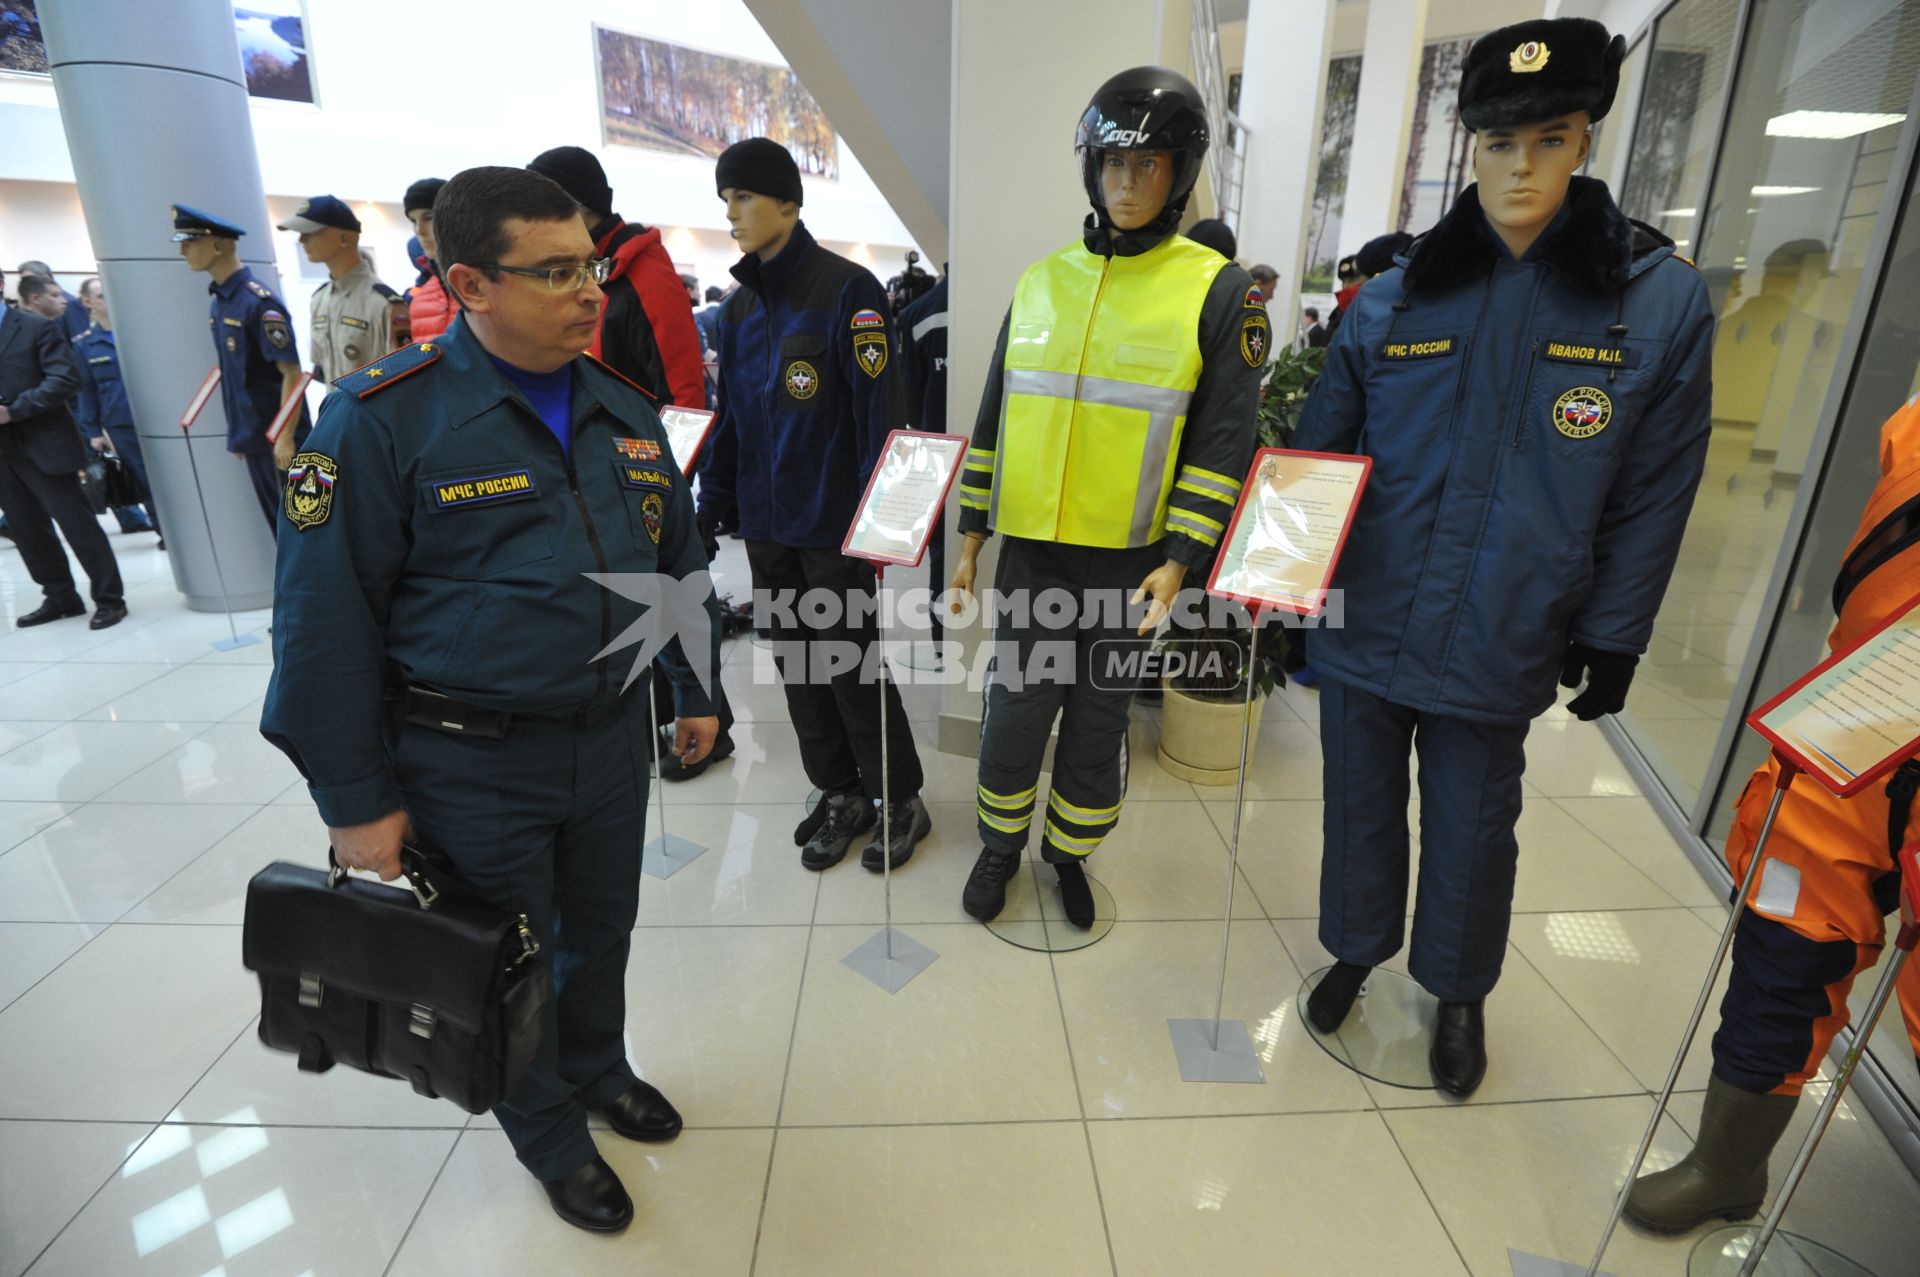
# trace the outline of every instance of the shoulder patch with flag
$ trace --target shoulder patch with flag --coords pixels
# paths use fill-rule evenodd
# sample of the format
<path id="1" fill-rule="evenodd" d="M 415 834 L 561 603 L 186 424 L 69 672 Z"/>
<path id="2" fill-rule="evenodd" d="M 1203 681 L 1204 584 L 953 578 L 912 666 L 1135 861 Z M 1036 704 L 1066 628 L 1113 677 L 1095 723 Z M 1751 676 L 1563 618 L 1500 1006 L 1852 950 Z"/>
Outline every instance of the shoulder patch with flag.
<path id="1" fill-rule="evenodd" d="M 852 329 L 856 331 L 871 329 L 885 329 L 885 317 L 878 311 L 871 309 L 861 309 L 852 316 L 851 325 Z"/>
<path id="2" fill-rule="evenodd" d="M 1244 308 L 1266 310 L 1266 300 L 1257 285 L 1250 285 L 1244 294 L 1243 304 Z"/>
<path id="3" fill-rule="evenodd" d="M 854 335 L 854 356 L 857 367 L 871 379 L 877 379 L 885 369 L 888 358 L 889 345 L 884 316 L 876 310 L 862 308 L 853 315 L 850 325 Z"/>

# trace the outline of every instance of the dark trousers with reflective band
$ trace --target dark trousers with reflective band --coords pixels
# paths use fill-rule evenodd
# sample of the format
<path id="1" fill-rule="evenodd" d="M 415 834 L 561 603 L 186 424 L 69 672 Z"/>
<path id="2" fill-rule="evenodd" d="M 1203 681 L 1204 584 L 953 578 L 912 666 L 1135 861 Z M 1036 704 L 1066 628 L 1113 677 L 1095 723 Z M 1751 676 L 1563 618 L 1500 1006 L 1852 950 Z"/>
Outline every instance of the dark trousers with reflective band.
<path id="1" fill-rule="evenodd" d="M 1506 949 L 1518 853 L 1515 826 L 1521 811 L 1524 744 L 1529 724 L 1498 725 L 1421 712 L 1327 678 L 1321 685 L 1320 703 L 1325 809 L 1319 933 L 1321 944 L 1339 960 L 1366 966 L 1381 965 L 1402 948 L 1409 881 L 1409 756 L 1415 748 L 1419 754 L 1421 857 L 1409 965 L 1413 978 L 1442 1001 L 1472 1001 L 1486 996 L 1498 981 Z"/>
<path id="2" fill-rule="evenodd" d="M 95 604 L 124 602 L 124 585 L 106 532 L 100 526 L 74 473 L 46 475 L 18 448 L 0 455 L 0 509 L 33 581 L 40 586 L 49 603 L 81 602 L 67 556 L 54 529 L 56 523 L 72 547 L 90 581 Z"/>
<path id="3" fill-rule="evenodd" d="M 635 1080 L 624 1051 L 625 975 L 637 907 L 645 818 L 648 718 L 643 697 L 630 697 L 579 732 L 568 722 L 516 719 L 506 740 L 463 737 L 411 724 L 402 729 L 393 753 L 402 799 L 423 845 L 489 900 L 526 915 L 555 972 L 556 996 L 547 1008 L 541 1047 L 531 1068 L 495 1112 L 526 1169 L 541 1180 L 564 1177 L 597 1155 L 587 1127 L 587 1109 L 611 1102 Z"/>
<path id="4" fill-rule="evenodd" d="M 766 619 L 806 774 L 811 784 L 826 793 L 863 792 L 873 800 L 882 797 L 882 761 L 879 690 L 862 675 L 876 657 L 880 630 L 870 606 L 853 625 L 845 602 L 856 597 L 870 601 L 877 591 L 873 565 L 845 556 L 836 549 L 793 549 L 773 542 L 747 542 L 753 588 L 770 596 L 792 590 L 796 597 L 788 601 L 792 620 L 775 608 Z M 909 722 L 898 689 L 889 677 L 885 685 L 890 795 L 896 803 L 918 795 L 925 781 Z M 812 589 L 830 592 L 839 608 L 838 621 L 824 625 L 810 625 L 797 601 Z M 830 651 L 859 652 L 861 661 L 825 679 L 819 671 Z"/>
<path id="5" fill-rule="evenodd" d="M 1116 827 L 1126 787 L 1128 712 L 1139 674 L 1125 664 L 1127 654 L 1144 654 L 1150 644 L 1135 633 L 1143 607 L 1121 616 L 1094 610 L 1096 597 L 1130 599 L 1144 577 L 1166 561 L 1162 544 L 1132 549 L 1105 549 L 1003 537 L 993 589 L 1003 597 L 1026 596 L 1028 615 L 993 616 L 993 663 L 985 691 L 978 775 L 978 828 L 984 846 L 1002 852 L 1023 852 L 1038 811 L 1044 835 L 1043 856 L 1050 860 L 1084 858 Z M 1065 592 L 1075 610 L 1066 628 L 1050 628 L 1038 600 L 1053 590 Z M 1051 791 L 1042 812 L 1038 805 L 1037 782 L 1048 738 L 1058 717 Z"/>

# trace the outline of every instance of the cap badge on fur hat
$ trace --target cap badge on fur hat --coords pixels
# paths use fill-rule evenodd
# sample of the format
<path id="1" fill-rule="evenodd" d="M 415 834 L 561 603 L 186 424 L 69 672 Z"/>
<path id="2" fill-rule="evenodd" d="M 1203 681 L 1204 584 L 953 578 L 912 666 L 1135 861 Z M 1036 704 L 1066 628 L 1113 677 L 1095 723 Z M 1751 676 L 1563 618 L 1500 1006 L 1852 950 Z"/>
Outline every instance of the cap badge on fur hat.
<path id="1" fill-rule="evenodd" d="M 1509 57 L 1509 70 L 1514 73 L 1529 73 L 1541 71 L 1547 66 L 1551 51 L 1544 42 L 1534 40 L 1525 42 L 1513 49 Z"/>

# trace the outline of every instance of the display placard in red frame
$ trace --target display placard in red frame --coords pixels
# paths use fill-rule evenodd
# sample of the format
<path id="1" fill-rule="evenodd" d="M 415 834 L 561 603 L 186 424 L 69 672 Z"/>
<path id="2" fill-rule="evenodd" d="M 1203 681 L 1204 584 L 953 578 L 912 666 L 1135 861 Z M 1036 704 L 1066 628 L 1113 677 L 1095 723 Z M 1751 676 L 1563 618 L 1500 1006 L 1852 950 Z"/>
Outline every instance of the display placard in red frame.
<path id="1" fill-rule="evenodd" d="M 214 393 L 221 379 L 221 372 L 217 366 L 210 370 L 184 411 L 180 419 L 179 424 L 183 431 L 188 431 Z"/>
<path id="2" fill-rule="evenodd" d="M 314 381 L 313 374 L 309 371 L 301 373 L 293 394 L 288 396 L 268 426 L 266 437 L 270 443 L 277 443 L 278 439 L 305 404 L 307 387 Z"/>
<path id="3" fill-rule="evenodd" d="M 1310 617 L 1320 615 L 1372 469 L 1371 457 L 1269 448 L 1256 453 L 1206 587 L 1210 594 L 1241 603 L 1252 610 L 1287 611 Z"/>
<path id="4" fill-rule="evenodd" d="M 659 408 L 658 413 L 674 461 L 683 476 L 690 476 L 712 431 L 717 416 L 710 410 L 669 405 Z"/>
<path id="5" fill-rule="evenodd" d="M 964 436 L 896 429 L 888 435 L 843 544 L 843 554 L 881 564 L 918 566 L 933 532 L 941 526 L 939 516 L 960 470 L 970 441 Z"/>
<path id="6" fill-rule="evenodd" d="M 1747 717 L 1747 724 L 1824 788 L 1843 797 L 1859 792 L 1920 751 L 1920 593 L 1895 609 L 1885 624 L 1828 658 Z"/>

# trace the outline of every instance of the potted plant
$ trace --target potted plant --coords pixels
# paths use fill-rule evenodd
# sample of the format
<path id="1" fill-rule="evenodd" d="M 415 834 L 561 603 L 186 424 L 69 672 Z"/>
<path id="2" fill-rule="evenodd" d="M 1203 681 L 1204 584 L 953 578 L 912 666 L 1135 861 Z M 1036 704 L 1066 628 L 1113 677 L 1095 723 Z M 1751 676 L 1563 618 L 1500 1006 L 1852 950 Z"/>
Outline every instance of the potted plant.
<path id="1" fill-rule="evenodd" d="M 1178 654 L 1181 673 L 1162 679 L 1163 691 L 1159 761 L 1171 774 L 1195 784 L 1225 785 L 1234 783 L 1239 770 L 1243 715 L 1251 714 L 1249 756 L 1257 738 L 1264 697 L 1284 682 L 1281 625 L 1272 621 L 1262 628 L 1258 667 L 1249 671 L 1252 633 L 1248 616 L 1242 613 L 1219 625 L 1175 626 L 1162 649 L 1170 658 Z M 1259 447 L 1287 447 L 1311 385 L 1324 366 L 1325 348 L 1282 349 L 1269 366 L 1263 386 L 1257 426 Z M 1249 707 L 1247 677 L 1253 677 L 1253 699 Z"/>

